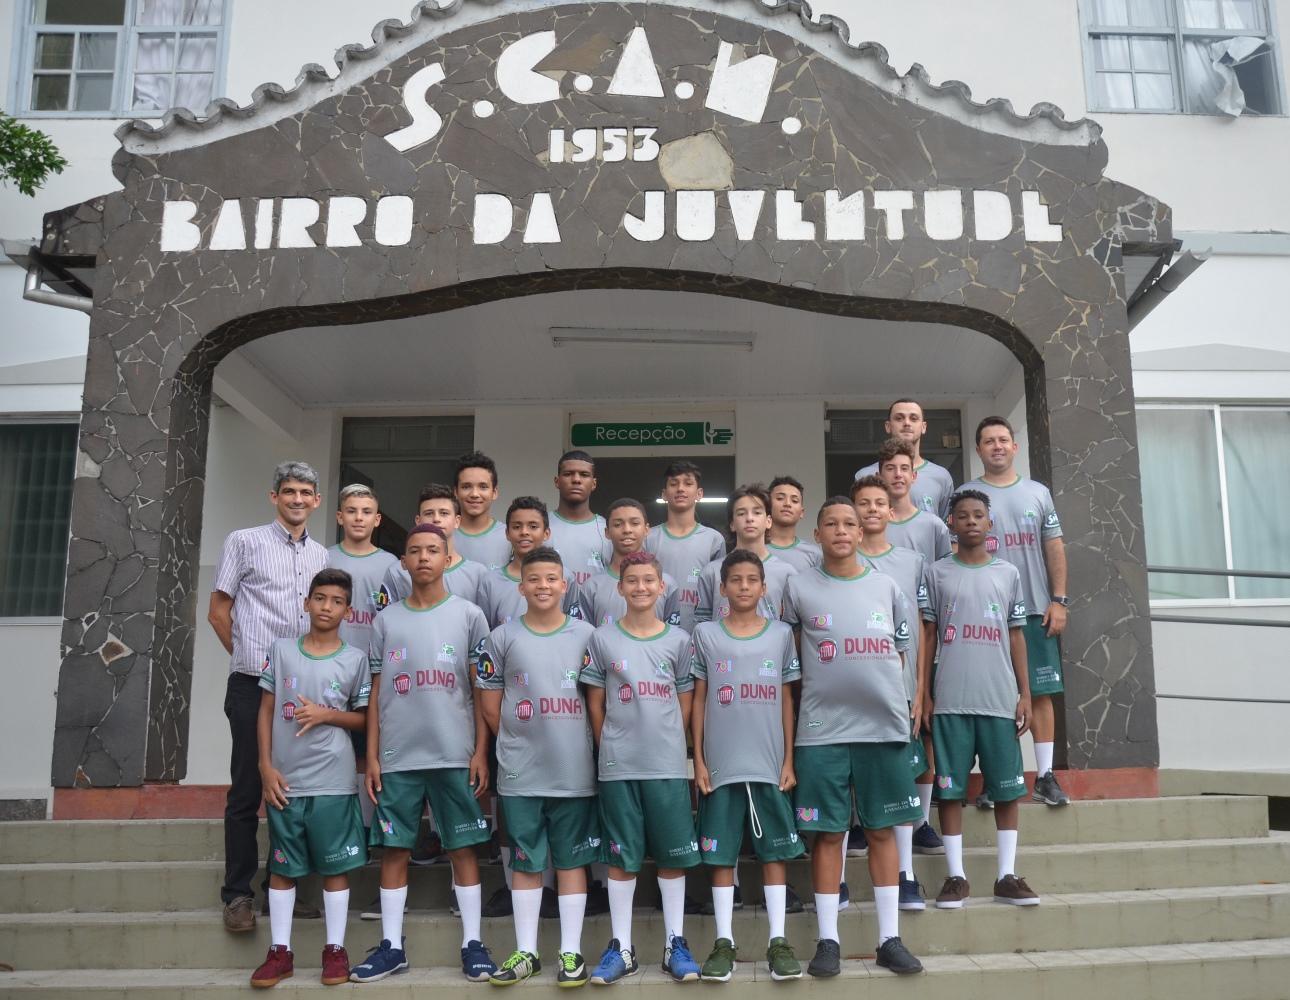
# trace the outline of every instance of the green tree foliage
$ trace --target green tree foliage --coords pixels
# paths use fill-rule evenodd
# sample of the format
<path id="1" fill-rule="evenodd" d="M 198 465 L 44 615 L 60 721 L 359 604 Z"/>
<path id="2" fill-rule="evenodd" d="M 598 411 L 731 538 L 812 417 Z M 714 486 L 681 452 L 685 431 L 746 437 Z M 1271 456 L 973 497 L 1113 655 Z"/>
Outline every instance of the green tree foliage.
<path id="1" fill-rule="evenodd" d="M 51 173 L 61 173 L 68 163 L 49 137 L 42 132 L 23 125 L 7 114 L 0 112 L 0 183 L 14 183 L 20 192 L 28 196 L 34 196 L 36 189 L 42 185 Z"/>

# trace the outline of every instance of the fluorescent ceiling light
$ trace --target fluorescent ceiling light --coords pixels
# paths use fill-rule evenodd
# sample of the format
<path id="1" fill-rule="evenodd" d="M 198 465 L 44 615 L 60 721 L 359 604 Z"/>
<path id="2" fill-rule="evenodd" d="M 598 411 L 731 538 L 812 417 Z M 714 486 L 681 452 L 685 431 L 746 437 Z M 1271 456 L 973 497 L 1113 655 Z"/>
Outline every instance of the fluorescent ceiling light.
<path id="1" fill-rule="evenodd" d="M 719 503 L 723 504 L 728 502 L 728 497 L 704 497 L 697 502 L 702 503 Z M 657 504 L 663 504 L 667 502 L 661 498 L 656 498 L 654 502 Z"/>
<path id="2" fill-rule="evenodd" d="M 549 331 L 554 347 L 595 348 L 692 348 L 725 349 L 752 352 L 757 334 L 741 332 L 727 331 L 660 329 L 613 329 L 562 327 L 550 327 Z"/>

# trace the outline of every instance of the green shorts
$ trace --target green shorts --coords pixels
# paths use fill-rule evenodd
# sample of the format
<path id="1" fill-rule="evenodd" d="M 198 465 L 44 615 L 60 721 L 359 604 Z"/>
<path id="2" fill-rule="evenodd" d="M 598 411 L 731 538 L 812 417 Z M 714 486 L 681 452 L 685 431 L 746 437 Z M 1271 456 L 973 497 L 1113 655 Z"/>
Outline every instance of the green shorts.
<path id="1" fill-rule="evenodd" d="M 986 790 L 994 802 L 1010 802 L 1026 795 L 1022 756 L 1014 719 L 995 716 L 937 713 L 933 718 L 933 729 L 936 772 L 935 793 L 938 800 L 964 800 L 974 760 L 979 759 Z"/>
<path id="2" fill-rule="evenodd" d="M 603 781 L 598 788 L 601 823 L 607 845 L 605 860 L 612 866 L 630 873 L 639 872 L 646 856 L 652 857 L 660 868 L 691 868 L 701 862 L 694 826 L 688 780 L 684 778 L 647 779 Z"/>
<path id="3" fill-rule="evenodd" d="M 1062 693 L 1064 689 L 1061 671 L 1061 661 L 1058 637 L 1047 635 L 1042 615 L 1029 615 L 1022 629 L 1026 645 L 1029 682 L 1032 695 L 1050 695 Z"/>
<path id="4" fill-rule="evenodd" d="M 883 742 L 798 746 L 795 753 L 795 770 L 799 780 L 794 795 L 796 824 L 799 831 L 822 832 L 845 832 L 850 828 L 853 789 L 856 812 L 863 828 L 880 829 L 922 820 L 921 805 L 910 769 L 910 750 L 905 742 Z"/>
<path id="5" fill-rule="evenodd" d="M 786 861 L 802 856 L 805 849 L 796 829 L 791 798 L 774 784 L 763 782 L 739 782 L 717 787 L 711 794 L 700 797 L 698 824 L 700 850 L 705 864 L 715 867 L 734 867 L 737 863 L 746 829 L 758 860 L 762 863 Z"/>
<path id="6" fill-rule="evenodd" d="M 266 805 L 271 850 L 268 868 L 271 873 L 294 879 L 311 874 L 338 875 L 363 866 L 367 860 L 361 808 L 357 794 L 291 797 L 285 809 Z"/>
<path id="7" fill-rule="evenodd" d="M 543 873 L 549 865 L 561 870 L 573 869 L 602 860 L 602 842 L 595 797 L 513 796 L 502 795 L 499 800 L 506 833 L 512 849 L 512 872 Z"/>
<path id="8" fill-rule="evenodd" d="M 489 825 L 469 784 L 469 771 L 465 768 L 436 768 L 381 773 L 381 788 L 371 826 L 369 845 L 411 849 L 416 842 L 424 804 L 428 801 L 436 830 L 446 851 L 451 851 L 485 842 L 491 838 Z"/>

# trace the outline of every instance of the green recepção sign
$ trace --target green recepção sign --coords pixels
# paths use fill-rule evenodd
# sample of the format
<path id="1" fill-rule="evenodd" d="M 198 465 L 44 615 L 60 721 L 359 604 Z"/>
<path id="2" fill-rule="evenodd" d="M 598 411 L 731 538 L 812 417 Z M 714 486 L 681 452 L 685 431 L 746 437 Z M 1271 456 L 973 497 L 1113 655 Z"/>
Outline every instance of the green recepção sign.
<path id="1" fill-rule="evenodd" d="M 593 422 L 573 424 L 571 430 L 571 444 L 575 447 L 609 446 L 618 447 L 690 446 L 695 447 L 730 445 L 734 432 L 732 428 L 714 427 L 710 422 L 700 421 L 679 422 L 636 423 L 632 422 Z"/>

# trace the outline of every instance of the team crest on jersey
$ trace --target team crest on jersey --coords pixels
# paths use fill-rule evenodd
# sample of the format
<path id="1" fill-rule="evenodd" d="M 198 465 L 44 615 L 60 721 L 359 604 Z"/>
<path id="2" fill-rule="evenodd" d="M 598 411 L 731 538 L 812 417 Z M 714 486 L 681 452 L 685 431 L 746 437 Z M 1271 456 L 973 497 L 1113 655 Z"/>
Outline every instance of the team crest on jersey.
<path id="1" fill-rule="evenodd" d="M 1036 519 L 1038 515 L 1037 511 L 1033 508 L 1026 508 L 1023 513 L 1023 517 L 1027 519 Z"/>
<path id="2" fill-rule="evenodd" d="M 523 699 L 515 705 L 514 716 L 518 721 L 527 722 L 532 719 L 534 712 L 534 706 L 532 701 L 528 699 Z"/>
<path id="3" fill-rule="evenodd" d="M 808 625 L 814 628 L 821 629 L 830 628 L 832 625 L 832 615 L 829 614 L 808 617 Z"/>
<path id="4" fill-rule="evenodd" d="M 437 657 L 438 662 L 454 663 L 456 658 L 455 653 L 455 648 L 452 644 L 446 643 L 442 645 Z"/>
<path id="5" fill-rule="evenodd" d="M 728 604 L 722 606 L 719 613 L 719 617 L 724 618 L 729 617 L 731 610 Z"/>
<path id="6" fill-rule="evenodd" d="M 1002 612 L 1001 605 L 997 602 L 992 601 L 987 603 L 984 613 L 984 617 L 988 619 L 998 620 L 1002 620 Z"/>
<path id="7" fill-rule="evenodd" d="M 837 647 L 834 641 L 826 638 L 820 641 L 817 645 L 817 653 L 819 661 L 825 663 L 832 661 L 836 655 Z"/>
<path id="8" fill-rule="evenodd" d="M 293 721 L 295 715 L 296 707 L 295 703 L 291 701 L 285 701 L 281 708 L 281 715 L 284 720 L 289 722 Z"/>
<path id="9" fill-rule="evenodd" d="M 689 574 L 690 578 L 697 578 L 701 575 L 702 567 L 696 567 L 691 570 Z"/>
<path id="10" fill-rule="evenodd" d="M 870 616 L 867 625 L 869 629 L 885 630 L 889 624 L 887 615 L 881 611 L 873 611 Z"/>
<path id="11" fill-rule="evenodd" d="M 797 807 L 796 811 L 797 819 L 802 822 L 810 822 L 819 820 L 819 808 Z"/>
<path id="12" fill-rule="evenodd" d="M 933 497 L 924 494 L 921 498 L 921 506 L 924 511 L 929 512 L 933 509 Z"/>
<path id="13" fill-rule="evenodd" d="M 655 665 L 655 670 L 656 676 L 667 678 L 671 678 L 674 673 L 672 666 L 667 660 L 658 660 Z"/>
<path id="14" fill-rule="evenodd" d="M 720 706 L 728 706 L 733 703 L 735 692 L 733 686 L 727 684 L 720 687 L 717 692 L 718 702 Z"/>
<path id="15" fill-rule="evenodd" d="M 388 650 L 386 654 L 387 660 L 392 663 L 400 663 L 407 660 L 408 656 L 406 647 Z"/>
<path id="16" fill-rule="evenodd" d="M 952 623 L 945 625 L 942 639 L 943 645 L 949 645 L 953 643 L 957 635 L 957 627 Z"/>
<path id="17" fill-rule="evenodd" d="M 618 690 L 618 695 L 620 703 L 627 704 L 631 702 L 633 695 L 631 684 L 621 684 Z"/>
<path id="18" fill-rule="evenodd" d="M 496 672 L 496 666 L 491 654 L 486 650 L 482 650 L 479 655 L 476 664 L 476 670 L 477 678 L 482 681 L 488 680 L 494 677 Z"/>
<path id="19" fill-rule="evenodd" d="M 728 673 L 732 672 L 733 662 L 730 660 L 718 660 L 713 663 L 713 668 L 716 673 Z"/>
<path id="20" fill-rule="evenodd" d="M 392 684 L 397 695 L 404 696 L 410 692 L 412 678 L 407 672 L 401 672 L 394 677 Z"/>
<path id="21" fill-rule="evenodd" d="M 764 659 L 759 669 L 759 676 L 766 677 L 774 677 L 778 675 L 778 669 L 773 659 Z"/>
<path id="22" fill-rule="evenodd" d="M 566 689 L 577 688 L 578 671 L 574 670 L 567 670 L 562 673 L 561 688 Z"/>
<path id="23" fill-rule="evenodd" d="M 341 683 L 337 680 L 333 679 L 328 682 L 328 690 L 332 693 L 341 693 Z"/>

